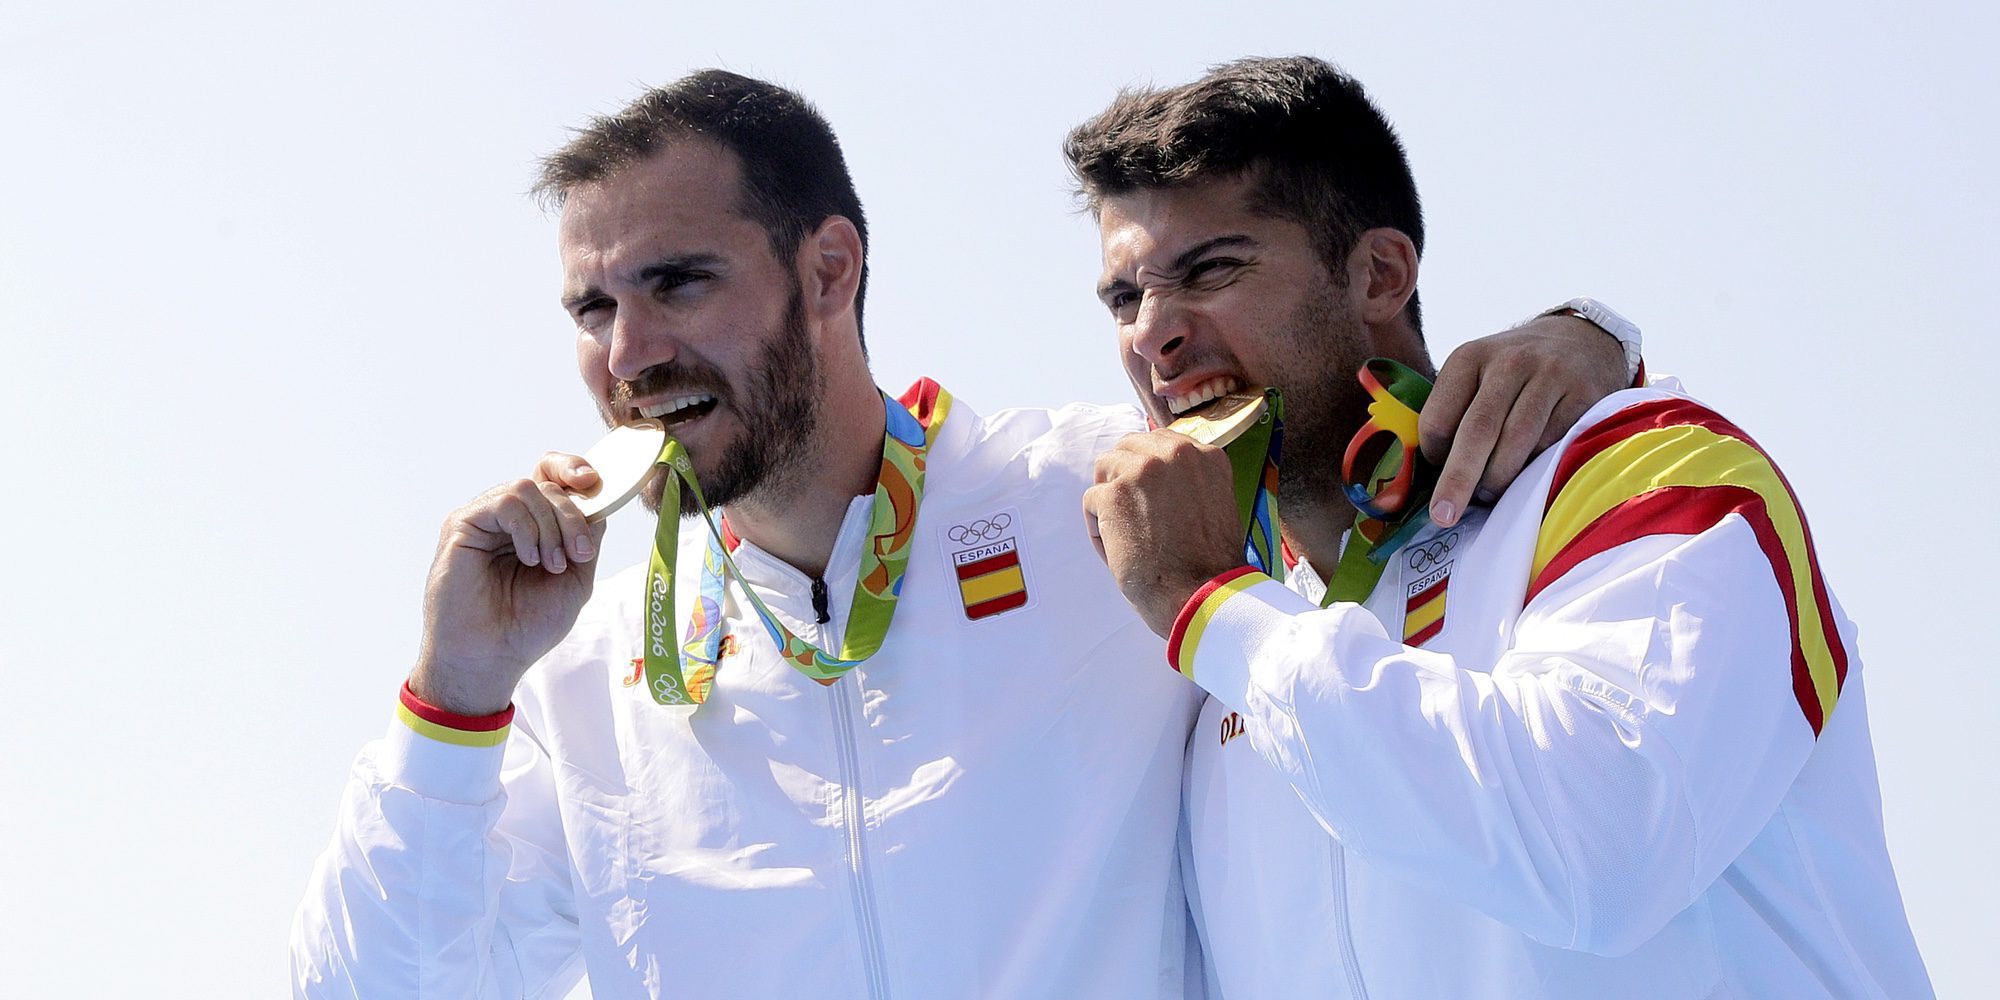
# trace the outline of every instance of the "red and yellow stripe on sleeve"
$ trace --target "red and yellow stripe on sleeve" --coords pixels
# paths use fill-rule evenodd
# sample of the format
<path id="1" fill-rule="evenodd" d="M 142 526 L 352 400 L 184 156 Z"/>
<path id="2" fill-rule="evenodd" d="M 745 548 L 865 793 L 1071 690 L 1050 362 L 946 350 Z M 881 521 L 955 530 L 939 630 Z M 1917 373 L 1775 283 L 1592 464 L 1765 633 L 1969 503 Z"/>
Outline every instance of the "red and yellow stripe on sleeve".
<path id="1" fill-rule="evenodd" d="M 1211 619 L 1219 608 L 1231 597 L 1256 584 L 1272 578 L 1250 566 L 1241 566 L 1226 572 L 1210 580 L 1193 594 L 1180 611 L 1168 637 L 1167 660 L 1174 669 L 1190 680 L 1194 680 L 1194 664 L 1196 651 Z"/>
<path id="2" fill-rule="evenodd" d="M 515 709 L 511 704 L 499 713 L 475 717 L 456 714 L 425 702 L 413 692 L 406 681 L 401 688 L 396 714 L 401 722 L 419 734 L 436 741 L 467 747 L 495 747 L 505 742 Z"/>
<path id="3" fill-rule="evenodd" d="M 1834 708 L 1847 671 L 1847 655 L 1838 633 L 1806 520 L 1786 480 L 1760 447 L 1738 427 L 1697 403 L 1684 399 L 1663 399 L 1628 407 L 1575 439 L 1562 457 L 1552 484 L 1530 576 L 1529 600 L 1584 560 L 1635 539 L 1651 535 L 1700 533 L 1734 512 L 1748 523 L 1769 563 L 1786 605 L 1790 625 L 1793 690 L 1816 736 Z"/>

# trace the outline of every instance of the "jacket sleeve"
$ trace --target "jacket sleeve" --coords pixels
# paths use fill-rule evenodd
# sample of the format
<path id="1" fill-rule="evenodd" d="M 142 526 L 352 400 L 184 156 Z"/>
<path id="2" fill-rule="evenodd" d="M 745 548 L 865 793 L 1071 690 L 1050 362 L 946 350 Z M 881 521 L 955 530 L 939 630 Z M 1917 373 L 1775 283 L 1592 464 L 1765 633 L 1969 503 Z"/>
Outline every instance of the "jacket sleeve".
<path id="1" fill-rule="evenodd" d="M 1250 744 L 1288 780 L 1325 829 L 1382 872 L 1472 906 L 1548 945 L 1616 955 L 1641 944 L 1702 893 L 1768 824 L 1811 750 L 1845 675 L 1848 643 L 1815 563 L 1804 521 L 1780 474 L 1745 435 L 1689 400 L 1674 398 L 1629 408 L 1578 436 L 1559 457 L 1535 539 L 1524 610 L 1502 637 L 1496 662 L 1471 663 L 1403 644 L 1358 604 L 1319 608 L 1260 573 L 1218 579 L 1189 603 L 1173 647 L 1182 670 L 1249 721 Z"/>
<path id="2" fill-rule="evenodd" d="M 297 997 L 563 997 L 581 976 L 578 926 L 548 757 L 521 724 L 446 716 L 413 699 L 407 692 L 387 736 L 363 748 L 345 789 L 332 842 L 317 862 L 291 932 L 294 992 Z"/>

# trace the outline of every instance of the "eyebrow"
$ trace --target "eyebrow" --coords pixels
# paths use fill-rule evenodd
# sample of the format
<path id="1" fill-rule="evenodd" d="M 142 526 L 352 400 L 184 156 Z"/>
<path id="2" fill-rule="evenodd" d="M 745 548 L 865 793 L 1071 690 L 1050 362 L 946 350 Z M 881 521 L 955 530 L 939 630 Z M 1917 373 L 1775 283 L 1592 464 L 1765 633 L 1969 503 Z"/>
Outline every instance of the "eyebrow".
<path id="1" fill-rule="evenodd" d="M 633 283 L 642 285 L 651 283 L 663 277 L 679 275 L 692 271 L 717 267 L 723 263 L 721 255 L 710 252 L 694 252 L 660 258 L 637 271 L 632 278 Z M 607 294 L 597 285 L 589 285 L 578 291 L 564 295 L 561 300 L 562 307 L 571 312 L 590 301 L 603 297 Z"/>
<path id="2" fill-rule="evenodd" d="M 1227 234 L 1209 239 L 1196 244 L 1176 256 L 1166 269 L 1168 273 L 1177 274 L 1185 271 L 1202 258 L 1219 249 L 1234 247 L 1253 247 L 1258 245 L 1253 238 L 1242 234 Z M 1114 292 L 1128 290 L 1136 287 L 1132 282 L 1123 278 L 1113 278 L 1100 284 L 1097 291 L 1101 299 Z"/>

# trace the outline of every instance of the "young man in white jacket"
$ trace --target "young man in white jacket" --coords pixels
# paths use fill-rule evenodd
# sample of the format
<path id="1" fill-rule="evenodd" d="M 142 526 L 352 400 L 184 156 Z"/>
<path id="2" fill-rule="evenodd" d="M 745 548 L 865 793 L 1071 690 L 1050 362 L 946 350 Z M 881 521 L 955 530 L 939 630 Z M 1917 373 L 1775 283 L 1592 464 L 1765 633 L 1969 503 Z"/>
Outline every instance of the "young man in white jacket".
<path id="1" fill-rule="evenodd" d="M 619 115 L 594 122 L 547 163 L 543 190 L 562 206 L 563 301 L 577 324 L 580 371 L 609 424 L 660 417 L 684 446 L 708 503 L 726 511 L 719 539 L 696 520 L 660 562 L 679 566 L 676 608 L 646 565 L 592 587 L 600 533 L 564 493 L 600 484 L 575 456 L 547 455 L 531 477 L 494 488 L 447 518 L 426 595 L 424 644 L 386 737 L 363 750 L 293 931 L 295 990 L 306 997 L 560 997 L 586 972 L 596 997 L 1179 997 L 1189 990 L 1187 916 L 1175 855 L 1182 767 L 1199 692 L 1154 667 L 1160 643 L 1130 611 L 1086 544 L 1075 513 L 1095 455 L 1144 424 L 1129 407 L 976 413 L 927 381 L 891 399 L 870 378 L 860 339 L 866 224 L 831 130 L 796 93 L 713 70 L 648 93 Z M 1504 341 L 1541 354 L 1554 384 L 1616 386 L 1616 349 L 1602 333 L 1569 319 Z M 1566 336 L 1569 353 L 1610 359 L 1549 362 Z"/>
<path id="2" fill-rule="evenodd" d="M 1415 303 L 1423 222 L 1401 144 L 1357 83 L 1318 59 L 1245 59 L 1184 87 L 1128 93 L 1072 134 L 1065 149 L 1102 227 L 1103 292 L 1144 405 L 1162 425 L 1217 393 L 1276 386 L 1285 400 L 1277 511 L 1294 566 L 1248 567 L 1227 455 L 1168 431 L 1130 437 L 1101 459 L 1085 504 L 1122 591 L 1169 644 L 1168 663 L 1210 695 L 1191 743 L 1185 807 L 1189 889 L 1215 989 L 1228 997 L 1921 997 L 1931 993 L 1886 854 L 1854 632 L 1823 581 L 1799 500 L 1748 434 L 1667 383 L 1617 393 L 1597 404 L 1488 508 L 1425 510 L 1420 482 L 1370 495 L 1397 463 L 1355 471 L 1357 492 L 1341 481 L 1347 444 L 1365 422 L 1411 439 L 1428 364 Z M 1368 392 L 1355 377 L 1372 355 L 1417 371 L 1371 362 Z"/>

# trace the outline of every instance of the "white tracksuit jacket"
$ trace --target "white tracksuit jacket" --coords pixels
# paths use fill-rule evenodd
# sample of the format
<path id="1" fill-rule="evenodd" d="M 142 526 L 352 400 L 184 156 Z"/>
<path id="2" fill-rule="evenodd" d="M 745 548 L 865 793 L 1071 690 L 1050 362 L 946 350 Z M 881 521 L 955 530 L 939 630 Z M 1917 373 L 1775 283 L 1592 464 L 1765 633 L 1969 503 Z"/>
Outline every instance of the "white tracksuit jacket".
<path id="1" fill-rule="evenodd" d="M 1309 566 L 1293 572 L 1292 589 L 1253 572 L 1199 594 L 1173 638 L 1177 660 L 1211 694 L 1190 744 L 1184 858 L 1214 994 L 1226 998 L 1682 998 L 1928 997 L 1931 993 L 1887 857 L 1853 627 L 1826 592 L 1790 491 L 1762 453 L 1712 411 L 1661 387 L 1620 392 L 1597 404 L 1563 442 L 1533 463 L 1496 506 L 1442 532 L 1433 525 L 1397 552 L 1366 605 L 1317 606 L 1323 589 Z"/>
<path id="2" fill-rule="evenodd" d="M 573 632 L 524 678 L 504 746 L 473 748 L 426 738 L 400 722 L 362 752 L 292 933 L 296 993 L 314 997 L 561 997 L 586 970 L 596 997 L 1170 998 L 1201 989 L 1175 853 L 1181 771 L 1200 692 L 1158 666 L 1160 644 L 1124 602 L 1089 543 L 1079 507 L 1097 453 L 1144 424 L 1130 408 L 1003 412 L 986 420 L 957 400 L 933 448 L 913 553 L 891 631 L 879 653 L 828 687 L 784 664 L 738 593 L 725 610 L 736 652 L 723 658 L 711 701 L 694 711 L 659 706 L 628 680 L 639 655 L 641 570 L 603 579 Z M 816 625 L 806 577 L 745 542 L 735 559 L 772 610 L 802 636 L 838 648 L 870 505 L 857 497 L 836 543 L 829 623 Z M 706 529 L 683 531 L 682 568 L 698 566 Z M 956 566 L 1002 567 L 962 585 Z M 700 586 L 690 574 L 679 622 Z"/>

